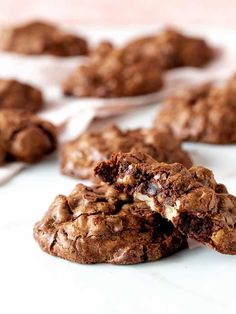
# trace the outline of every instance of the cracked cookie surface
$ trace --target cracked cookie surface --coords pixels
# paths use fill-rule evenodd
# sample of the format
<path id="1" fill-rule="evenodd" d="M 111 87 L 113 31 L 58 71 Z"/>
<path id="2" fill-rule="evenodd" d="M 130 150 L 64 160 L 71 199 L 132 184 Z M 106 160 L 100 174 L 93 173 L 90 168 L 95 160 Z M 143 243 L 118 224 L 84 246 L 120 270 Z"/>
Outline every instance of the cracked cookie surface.
<path id="1" fill-rule="evenodd" d="M 94 179 L 94 173 L 93 169 L 98 161 L 107 160 L 115 152 L 144 151 L 158 161 L 163 161 L 167 163 L 179 162 L 183 164 L 188 168 L 192 165 L 192 163 L 188 153 L 183 150 L 179 141 L 174 138 L 171 134 L 158 131 L 154 129 L 137 129 L 122 131 L 117 125 L 111 125 L 103 129 L 95 132 L 85 132 L 77 138 L 64 145 L 61 150 L 61 170 L 63 174 L 82 179 Z"/>
<path id="2" fill-rule="evenodd" d="M 128 195 L 132 195 L 137 199 L 145 201 L 152 211 L 156 211 L 173 223 L 174 226 L 185 235 L 213 248 L 222 253 L 229 254 L 236 254 L 236 198 L 228 193 L 224 185 L 217 184 L 211 171 L 202 167 L 193 167 L 188 170 L 182 165 L 177 163 L 173 164 L 158 163 L 149 156 L 141 153 L 131 153 L 123 154 L 114 154 L 110 160 L 99 163 L 94 172 L 105 182 L 111 185 L 119 191 Z"/>
<path id="3" fill-rule="evenodd" d="M 68 197 L 61 195 L 57 196 L 48 211 L 40 222 L 36 223 L 34 230 L 34 237 L 42 249 L 48 253 L 74 262 L 83 263 L 97 263 L 132 264 L 155 260 L 172 254 L 182 249 L 187 247 L 187 242 L 185 237 L 173 227 L 171 223 L 164 219 L 157 213 L 150 211 L 144 202 L 135 201 L 105 185 L 90 187 L 78 184 Z"/>

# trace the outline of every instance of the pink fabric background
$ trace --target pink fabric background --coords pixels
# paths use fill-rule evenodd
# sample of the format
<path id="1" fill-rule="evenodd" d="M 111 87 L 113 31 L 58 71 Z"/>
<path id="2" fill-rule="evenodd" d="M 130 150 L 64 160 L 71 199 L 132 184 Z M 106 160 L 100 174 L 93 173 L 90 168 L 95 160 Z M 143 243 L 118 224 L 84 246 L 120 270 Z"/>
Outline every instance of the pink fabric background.
<path id="1" fill-rule="evenodd" d="M 83 25 L 112 25 L 145 24 L 143 25 L 165 23 L 184 24 L 199 25 L 236 27 L 236 0 L 109 0 L 41 0 L 0 0 L 0 23 L 13 23 L 35 18 L 45 18 L 60 22 L 80 23 Z"/>

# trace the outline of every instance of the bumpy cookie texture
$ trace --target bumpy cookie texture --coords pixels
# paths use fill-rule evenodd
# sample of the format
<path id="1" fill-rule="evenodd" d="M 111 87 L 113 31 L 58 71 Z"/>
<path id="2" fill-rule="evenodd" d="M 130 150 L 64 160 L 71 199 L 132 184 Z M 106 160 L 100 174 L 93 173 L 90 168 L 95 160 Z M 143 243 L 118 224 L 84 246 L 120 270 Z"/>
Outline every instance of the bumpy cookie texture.
<path id="1" fill-rule="evenodd" d="M 201 38 L 189 37 L 174 29 L 164 29 L 163 31 L 154 36 L 149 36 L 145 37 L 132 41 L 125 46 L 124 49 L 128 58 L 132 60 L 138 58 L 151 58 L 157 61 L 162 69 L 170 69 L 184 66 L 201 67 L 207 64 L 211 60 L 213 59 L 215 54 L 213 49 L 209 46 L 205 40 Z"/>
<path id="2" fill-rule="evenodd" d="M 9 79 L 0 79 L 0 109 L 13 109 L 20 110 L 28 112 L 37 112 L 42 108 L 44 103 L 41 91 L 38 89 L 28 84 L 23 83 L 15 80 Z"/>
<path id="3" fill-rule="evenodd" d="M 164 131 L 171 131 L 175 136 L 181 140 L 187 141 L 202 142 L 216 144 L 228 144 L 236 142 L 236 95 L 235 82 L 231 81 L 222 87 L 216 87 L 209 84 L 180 91 L 166 100 L 163 107 L 157 116 L 154 123 L 157 128 Z"/>
<path id="4" fill-rule="evenodd" d="M 141 153 L 128 153 L 126 154 L 115 154 L 111 160 L 102 162 L 95 168 L 95 173 L 105 182 L 112 185 L 116 190 L 135 196 L 135 198 L 146 202 L 149 206 L 151 210 L 159 212 L 162 216 L 172 222 L 177 229 L 187 236 L 196 240 L 225 254 L 236 254 L 236 197 L 229 194 L 224 186 L 216 183 L 213 175 L 211 171 L 202 167 L 195 167 L 188 170 L 182 165 L 177 163 L 173 164 L 158 163 L 149 156 Z"/>
<path id="5" fill-rule="evenodd" d="M 65 174 L 76 178 L 87 179 L 94 179 L 94 173 L 93 169 L 98 161 L 102 161 L 108 159 L 115 152 L 144 151 L 158 161 L 163 161 L 168 163 L 177 162 L 183 163 L 188 169 L 192 164 L 190 157 L 181 147 L 180 142 L 174 138 L 171 134 L 160 132 L 154 129 L 138 129 L 123 131 L 114 125 L 111 125 L 101 131 L 93 132 L 85 132 L 77 138 L 64 145 L 61 150 L 61 171 Z"/>
<path id="6" fill-rule="evenodd" d="M 39 160 L 46 155 L 52 152 L 56 149 L 57 144 L 55 127 L 50 123 L 40 119 L 36 116 L 28 113 L 8 110 L 0 110 L 0 162 L 15 161 L 22 161 L 30 163 L 35 162 Z"/>
<path id="7" fill-rule="evenodd" d="M 79 183 L 68 197 L 61 195 L 57 196 L 43 219 L 35 225 L 34 232 L 34 237 L 42 249 L 48 253 L 79 263 L 95 263 L 132 264 L 155 260 L 172 254 L 182 249 L 187 247 L 186 238 L 179 232 L 175 229 L 171 223 L 164 219 L 159 214 L 150 211 L 144 202 L 134 202 L 106 186 L 100 186 L 88 187 Z"/>
<path id="8" fill-rule="evenodd" d="M 52 24 L 41 21 L 35 21 L 30 23 L 23 25 L 15 27 L 2 29 L 0 32 L 0 49 L 6 51 L 29 55 L 38 55 L 47 54 L 64 57 L 69 56 L 86 55 L 88 51 L 87 44 L 86 40 L 75 35 L 69 34 L 64 32 Z"/>
<path id="9" fill-rule="evenodd" d="M 106 98 L 135 96 L 142 95 L 158 91 L 163 86 L 162 75 L 157 64 L 153 60 L 146 58 L 147 59 L 132 60 L 132 62 L 127 60 L 125 52 L 121 49 L 112 49 L 105 47 L 104 50 L 91 57 L 89 62 L 87 64 L 79 66 L 76 70 L 72 72 L 63 85 L 64 94 L 68 96 L 85 97 L 101 97 Z"/>

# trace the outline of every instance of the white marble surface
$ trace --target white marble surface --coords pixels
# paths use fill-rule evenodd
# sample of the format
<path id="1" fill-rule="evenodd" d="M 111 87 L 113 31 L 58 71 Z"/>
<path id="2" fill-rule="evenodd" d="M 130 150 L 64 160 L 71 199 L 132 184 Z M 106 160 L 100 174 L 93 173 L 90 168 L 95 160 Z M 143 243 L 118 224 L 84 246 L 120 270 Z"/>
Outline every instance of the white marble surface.
<path id="1" fill-rule="evenodd" d="M 79 265 L 47 255 L 40 250 L 32 235 L 33 224 L 41 218 L 54 198 L 56 194 L 68 194 L 77 181 L 60 175 L 56 156 L 53 156 L 41 163 L 25 170 L 6 185 L 0 188 L 1 213 L 0 228 L 0 312 L 5 314 L 12 313 L 52 313 L 121 314 L 125 313 L 134 314 L 154 313 L 163 314 L 235 313 L 235 307 L 236 257 L 223 255 L 206 248 L 201 247 L 191 250 L 185 250 L 173 256 L 156 262 L 133 266 L 93 265 Z M 214 170 L 217 179 L 228 185 L 230 192 L 236 193 L 236 145 L 228 146 L 214 146 L 198 144 L 185 144 L 186 149 L 190 151 L 196 164 L 204 165 Z M 156 110 L 156 106 L 150 106 L 127 116 L 115 120 L 123 127 L 150 126 Z"/>

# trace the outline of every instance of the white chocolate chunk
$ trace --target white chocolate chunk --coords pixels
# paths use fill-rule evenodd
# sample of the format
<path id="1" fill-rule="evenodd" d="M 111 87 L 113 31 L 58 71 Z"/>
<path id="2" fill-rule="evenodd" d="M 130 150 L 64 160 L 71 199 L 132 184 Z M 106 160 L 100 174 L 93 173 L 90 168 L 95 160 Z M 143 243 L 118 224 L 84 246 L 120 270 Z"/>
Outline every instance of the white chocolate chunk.
<path id="1" fill-rule="evenodd" d="M 131 184 L 134 182 L 134 179 L 132 175 L 126 175 L 122 178 L 118 178 L 117 181 L 118 183 Z"/>
<path id="2" fill-rule="evenodd" d="M 180 207 L 180 202 L 181 201 L 177 200 L 174 206 L 166 205 L 164 205 L 165 213 L 166 218 L 171 221 L 174 218 L 178 215 L 178 210 Z M 134 197 L 139 200 L 141 201 L 145 201 L 147 204 L 151 209 L 151 210 L 156 211 L 156 208 L 155 203 L 153 198 L 143 194 L 139 193 L 134 193 Z"/>
<path id="3" fill-rule="evenodd" d="M 151 208 L 152 211 L 156 211 L 156 208 L 153 198 L 143 194 L 139 193 L 134 193 L 134 197 L 139 200 L 141 201 L 145 201 L 147 205 Z"/>
<path id="4" fill-rule="evenodd" d="M 178 210 L 180 206 L 180 202 L 181 201 L 177 200 L 175 205 L 173 206 L 168 205 L 164 205 L 165 211 L 165 216 L 168 220 L 172 221 L 172 219 L 176 217 L 178 214 Z"/>
<path id="5" fill-rule="evenodd" d="M 118 178 L 117 181 L 119 183 L 129 184 L 133 184 L 134 180 L 134 177 L 133 176 L 129 174 L 133 167 L 131 166 L 133 165 L 129 165 L 127 171 L 126 170 L 126 175 L 122 178 Z"/>

